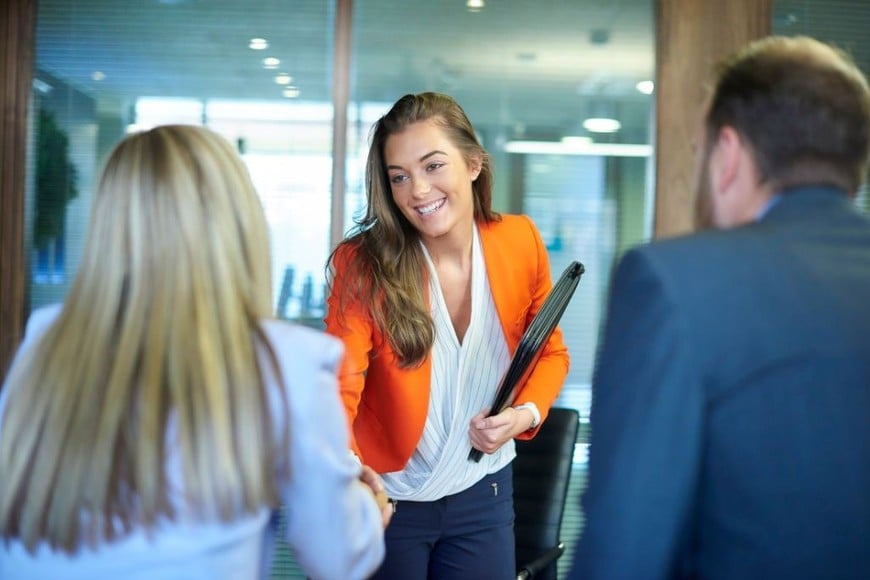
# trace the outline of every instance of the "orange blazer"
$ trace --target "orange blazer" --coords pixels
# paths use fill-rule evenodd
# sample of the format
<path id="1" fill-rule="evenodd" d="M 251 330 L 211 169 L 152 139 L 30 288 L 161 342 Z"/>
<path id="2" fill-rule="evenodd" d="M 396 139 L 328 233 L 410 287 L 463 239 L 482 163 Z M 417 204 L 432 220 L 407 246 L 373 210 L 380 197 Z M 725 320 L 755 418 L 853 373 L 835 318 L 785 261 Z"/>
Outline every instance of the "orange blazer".
<path id="1" fill-rule="evenodd" d="M 344 264 L 353 257 L 349 248 L 336 256 L 333 289 L 328 301 L 329 310 L 325 319 L 327 332 L 341 339 L 346 349 L 339 373 L 340 392 L 352 430 L 351 447 L 364 463 L 381 473 L 401 470 L 410 458 L 422 435 L 429 403 L 431 368 L 431 354 L 419 367 L 401 370 L 389 344 L 360 303 L 348 304 L 340 317 L 336 311 Z M 519 215 L 503 215 L 501 221 L 479 225 L 480 240 L 493 299 L 510 353 L 514 353 L 523 333 L 543 303 L 552 286 L 548 256 L 539 232 L 530 218 Z M 518 391 L 515 404 L 534 402 L 539 410 L 543 421 L 561 388 L 569 368 L 569 356 L 560 331 L 557 327 L 527 381 Z M 519 435 L 520 439 L 530 439 L 537 433 L 537 429 Z"/>

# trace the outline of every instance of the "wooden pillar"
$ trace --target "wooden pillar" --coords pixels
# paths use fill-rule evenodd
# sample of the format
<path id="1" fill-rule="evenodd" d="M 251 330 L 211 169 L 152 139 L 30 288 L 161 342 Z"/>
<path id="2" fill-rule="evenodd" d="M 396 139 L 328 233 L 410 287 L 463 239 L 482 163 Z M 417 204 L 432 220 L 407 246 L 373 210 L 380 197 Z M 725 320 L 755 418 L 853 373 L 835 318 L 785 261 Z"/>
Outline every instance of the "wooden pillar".
<path id="1" fill-rule="evenodd" d="M 772 27 L 772 0 L 657 0 L 656 11 L 657 44 L 656 49 L 656 187 L 654 225 L 654 238 L 670 237 L 691 231 L 692 227 L 695 185 L 693 144 L 702 118 L 704 100 L 713 67 L 722 58 L 751 41 L 769 35 Z"/>
<path id="2" fill-rule="evenodd" d="M 28 102 L 30 98 L 34 55 L 36 0 L 5 0 L 0 7 L 0 204 L 0 378 L 4 377 L 22 335 L 26 310 L 24 233 L 25 225 L 25 182 Z"/>

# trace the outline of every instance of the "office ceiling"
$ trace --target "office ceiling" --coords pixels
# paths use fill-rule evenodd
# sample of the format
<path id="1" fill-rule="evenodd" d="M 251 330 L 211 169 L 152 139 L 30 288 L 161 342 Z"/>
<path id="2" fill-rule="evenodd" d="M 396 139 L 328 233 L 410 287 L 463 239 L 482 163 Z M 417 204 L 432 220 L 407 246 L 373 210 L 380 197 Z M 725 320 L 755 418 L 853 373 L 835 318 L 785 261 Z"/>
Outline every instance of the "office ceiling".
<path id="1" fill-rule="evenodd" d="M 497 125 L 533 135 L 551 133 L 597 111 L 621 116 L 625 125 L 623 135 L 646 137 L 652 98 L 635 90 L 636 82 L 654 77 L 653 0 L 487 0 L 481 12 L 469 13 L 463 0 L 357 0 L 354 5 L 350 91 L 352 101 L 391 102 L 406 92 L 437 90 L 452 93 L 464 106 L 476 125 Z M 164 96 L 282 100 L 282 88 L 273 81 L 277 71 L 291 74 L 301 102 L 331 100 L 334 3 L 327 0 L 143 0 L 134 3 L 111 0 L 40 0 L 37 27 L 37 67 L 98 98 L 102 107 L 123 106 L 139 96 Z M 266 38 L 271 46 L 262 52 L 247 48 L 250 37 Z M 275 55 L 283 61 L 278 70 L 263 69 L 262 58 Z M 97 71 L 105 77 L 93 80 Z"/>
<path id="2" fill-rule="evenodd" d="M 616 115 L 624 127 L 612 140 L 628 142 L 648 141 L 653 98 L 636 91 L 636 82 L 654 78 L 654 0 L 487 0 L 481 12 L 469 13 L 463 0 L 355 0 L 354 6 L 350 92 L 352 102 L 391 102 L 408 91 L 439 90 L 453 94 L 463 105 L 477 127 L 493 127 L 534 138 L 554 138 L 590 114 Z M 36 66 L 95 97 L 101 108 L 124 107 L 140 96 L 283 100 L 282 87 L 273 80 L 277 72 L 289 73 L 302 101 L 331 101 L 334 0 L 40 0 L 37 27 Z M 774 32 L 807 33 L 835 41 L 853 52 L 865 69 L 870 59 L 870 44 L 863 39 L 870 13 L 866 0 L 777 0 L 774 4 Z M 250 37 L 266 38 L 271 46 L 262 52 L 247 48 Z M 263 69 L 262 61 L 267 55 L 282 59 L 278 70 Z M 105 78 L 93 79 L 97 71 Z"/>

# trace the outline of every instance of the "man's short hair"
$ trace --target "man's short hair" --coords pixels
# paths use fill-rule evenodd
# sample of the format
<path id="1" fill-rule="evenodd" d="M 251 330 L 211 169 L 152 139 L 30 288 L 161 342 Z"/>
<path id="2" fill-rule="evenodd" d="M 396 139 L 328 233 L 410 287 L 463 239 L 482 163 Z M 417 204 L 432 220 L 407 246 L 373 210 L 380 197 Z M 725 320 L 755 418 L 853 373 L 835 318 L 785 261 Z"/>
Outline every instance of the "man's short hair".
<path id="1" fill-rule="evenodd" d="M 761 182 L 772 185 L 776 189 L 805 184 L 832 184 L 854 194 L 864 180 L 870 149 L 870 92 L 866 78 L 847 54 L 831 46 L 808 37 L 781 37 L 773 36 L 752 43 L 719 65 L 706 122 L 708 140 L 715 140 L 722 126 L 733 127 L 753 150 Z"/>

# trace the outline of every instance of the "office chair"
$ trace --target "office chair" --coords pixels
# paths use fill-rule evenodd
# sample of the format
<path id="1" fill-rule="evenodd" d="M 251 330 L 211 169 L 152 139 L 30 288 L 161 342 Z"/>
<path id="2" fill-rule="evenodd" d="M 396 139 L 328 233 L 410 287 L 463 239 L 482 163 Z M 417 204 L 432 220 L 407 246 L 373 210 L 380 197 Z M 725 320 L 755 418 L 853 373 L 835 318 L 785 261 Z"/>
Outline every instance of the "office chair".
<path id="1" fill-rule="evenodd" d="M 557 574 L 556 561 L 565 549 L 559 537 L 571 472 L 574 449 L 579 427 L 579 414 L 575 409 L 561 408 L 552 408 L 535 439 L 516 442 L 517 456 L 513 463 L 517 579 L 556 580 Z"/>

